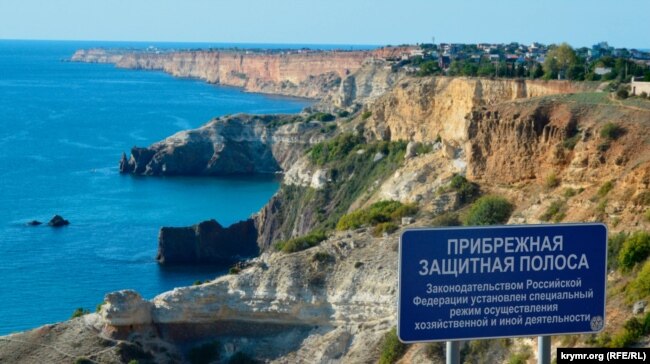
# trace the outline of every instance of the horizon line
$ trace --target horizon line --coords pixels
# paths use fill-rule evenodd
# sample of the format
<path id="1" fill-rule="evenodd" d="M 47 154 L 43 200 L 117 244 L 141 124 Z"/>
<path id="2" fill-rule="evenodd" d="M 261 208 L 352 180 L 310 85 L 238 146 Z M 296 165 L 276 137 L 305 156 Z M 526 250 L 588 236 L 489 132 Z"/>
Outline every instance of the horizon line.
<path id="1" fill-rule="evenodd" d="M 207 41 L 203 40 L 197 41 L 173 40 L 118 40 L 84 39 L 60 39 L 28 38 L 0 38 L 0 41 L 14 41 L 69 42 L 99 42 L 122 43 L 162 43 L 209 44 L 233 44 L 256 45 L 291 45 L 295 46 L 304 45 L 348 46 L 367 47 L 393 47 L 409 45 L 432 44 L 429 42 L 420 42 L 406 43 L 402 42 L 393 44 L 389 43 L 380 44 L 362 43 L 320 43 L 298 42 L 261 42 L 243 41 L 239 42 L 235 41 Z M 485 43 L 488 44 L 501 44 L 503 45 L 512 43 L 523 44 L 528 44 L 528 42 L 513 41 L 507 42 L 489 42 L 485 41 L 465 42 L 451 42 L 439 42 L 436 44 L 459 44 L 468 45 Z M 538 41 L 533 41 L 529 43 L 539 43 L 545 45 L 549 45 L 566 43 L 575 49 L 580 48 L 590 48 L 590 46 L 583 45 L 577 46 L 565 41 L 546 43 Z M 635 47 L 613 46 L 609 47 L 642 50 L 650 50 L 650 46 Z M 607 40 L 603 40 L 593 45 L 603 42 L 610 43 Z"/>

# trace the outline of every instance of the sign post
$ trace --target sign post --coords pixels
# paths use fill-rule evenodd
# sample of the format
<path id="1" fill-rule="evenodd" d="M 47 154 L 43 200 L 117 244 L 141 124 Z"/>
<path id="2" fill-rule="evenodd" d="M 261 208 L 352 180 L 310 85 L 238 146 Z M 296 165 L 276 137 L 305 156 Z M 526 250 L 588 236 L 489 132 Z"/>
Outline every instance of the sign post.
<path id="1" fill-rule="evenodd" d="M 551 336 L 538 336 L 538 364 L 550 364 L 551 360 Z"/>
<path id="2" fill-rule="evenodd" d="M 529 336 L 539 336 L 539 360 L 546 363 L 550 358 L 550 336 L 559 334 L 598 333 L 604 327 L 607 248 L 607 228 L 602 224 L 584 224 L 570 224 L 414 229 L 404 231 L 400 240 L 398 319 L 397 333 L 400 340 L 407 343 L 434 341 L 447 341 L 448 353 L 454 356 L 460 340 Z"/>
<path id="3" fill-rule="evenodd" d="M 459 364 L 460 362 L 460 342 L 458 341 L 447 341 L 446 344 L 446 364 Z"/>

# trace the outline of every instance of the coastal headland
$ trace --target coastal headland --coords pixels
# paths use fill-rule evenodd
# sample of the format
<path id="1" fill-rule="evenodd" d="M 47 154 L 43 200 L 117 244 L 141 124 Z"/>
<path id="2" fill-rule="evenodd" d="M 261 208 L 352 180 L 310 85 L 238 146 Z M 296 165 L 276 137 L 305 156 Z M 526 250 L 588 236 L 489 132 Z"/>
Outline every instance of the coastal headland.
<path id="1" fill-rule="evenodd" d="M 298 115 L 233 115 L 216 118 L 198 129 L 183 131 L 147 147 L 136 147 L 121 159 L 121 172 L 147 176 L 176 175 L 216 176 L 237 173 L 283 173 L 281 189 L 252 219 L 259 255 L 232 269 L 230 274 L 189 287 L 178 288 L 148 300 L 129 290 L 109 293 L 98 311 L 61 323 L 0 338 L 0 358 L 12 362 L 48 361 L 65 362 L 84 357 L 101 363 L 189 361 L 194 352 L 209 352 L 216 363 L 236 356 L 277 363 L 316 362 L 375 363 L 386 349 L 396 322 L 397 252 L 399 233 L 407 227 L 460 225 L 482 206 L 496 200 L 509 208 L 498 223 L 523 224 L 546 222 L 604 221 L 613 233 L 639 234 L 650 229 L 649 207 L 650 169 L 650 100 L 619 100 L 599 82 L 584 82 L 468 77 L 422 76 L 392 68 L 387 57 L 376 56 L 378 51 L 247 54 L 240 52 L 205 51 L 156 53 L 92 50 L 75 52 L 74 61 L 115 63 L 119 67 L 162 70 L 181 77 L 193 77 L 250 91 L 316 98 L 321 102 Z M 615 338 L 629 316 L 632 294 L 626 287 L 637 278 L 638 269 L 624 276 L 619 267 L 611 267 L 610 286 L 623 294 L 608 299 L 606 333 Z M 516 353 L 535 350 L 526 339 L 489 342 L 488 349 L 468 348 L 474 354 L 490 349 L 490 356 L 503 362 Z M 403 362 L 434 362 L 442 360 L 439 351 L 428 343 L 400 347 Z M 200 241 L 200 234 L 184 230 Z"/>

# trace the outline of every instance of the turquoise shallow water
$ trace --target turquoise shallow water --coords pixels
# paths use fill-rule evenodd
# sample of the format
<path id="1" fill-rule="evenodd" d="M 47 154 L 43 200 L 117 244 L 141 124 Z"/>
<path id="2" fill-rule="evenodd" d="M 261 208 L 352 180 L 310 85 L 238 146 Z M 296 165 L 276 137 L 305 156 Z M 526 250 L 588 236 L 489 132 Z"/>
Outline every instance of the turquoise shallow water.
<path id="1" fill-rule="evenodd" d="M 260 208 L 277 189 L 279 183 L 273 178 L 146 178 L 119 175 L 117 168 L 120 155 L 134 145 L 145 146 L 180 130 L 199 126 L 214 116 L 239 112 L 264 113 L 294 113 L 308 105 L 307 101 L 243 93 L 237 89 L 212 86 L 196 80 L 176 79 L 163 73 L 115 69 L 110 65 L 62 62 L 78 48 L 102 45 L 97 43 L 0 41 L 0 335 L 67 319 L 77 306 L 93 310 L 107 292 L 131 287 L 149 299 L 161 292 L 220 274 L 224 267 L 204 267 L 160 268 L 155 261 L 159 226 L 182 226 L 213 218 L 226 225 L 245 218 Z M 46 221 L 54 214 L 60 214 L 71 221 L 71 225 L 60 229 L 24 226 L 31 219 Z M 125 44 L 129 46 L 145 46 L 149 44 Z M 105 46 L 124 46 L 114 43 Z"/>

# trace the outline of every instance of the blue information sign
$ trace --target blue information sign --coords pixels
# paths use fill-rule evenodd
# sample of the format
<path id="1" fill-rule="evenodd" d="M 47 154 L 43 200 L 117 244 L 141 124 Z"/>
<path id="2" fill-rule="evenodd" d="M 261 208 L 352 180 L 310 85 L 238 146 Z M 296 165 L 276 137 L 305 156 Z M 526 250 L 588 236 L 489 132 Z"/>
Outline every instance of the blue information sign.
<path id="1" fill-rule="evenodd" d="M 607 229 L 604 224 L 569 224 L 413 229 L 404 231 L 400 240 L 398 336 L 402 342 L 457 340 L 599 332 L 604 327 L 607 247 Z"/>

